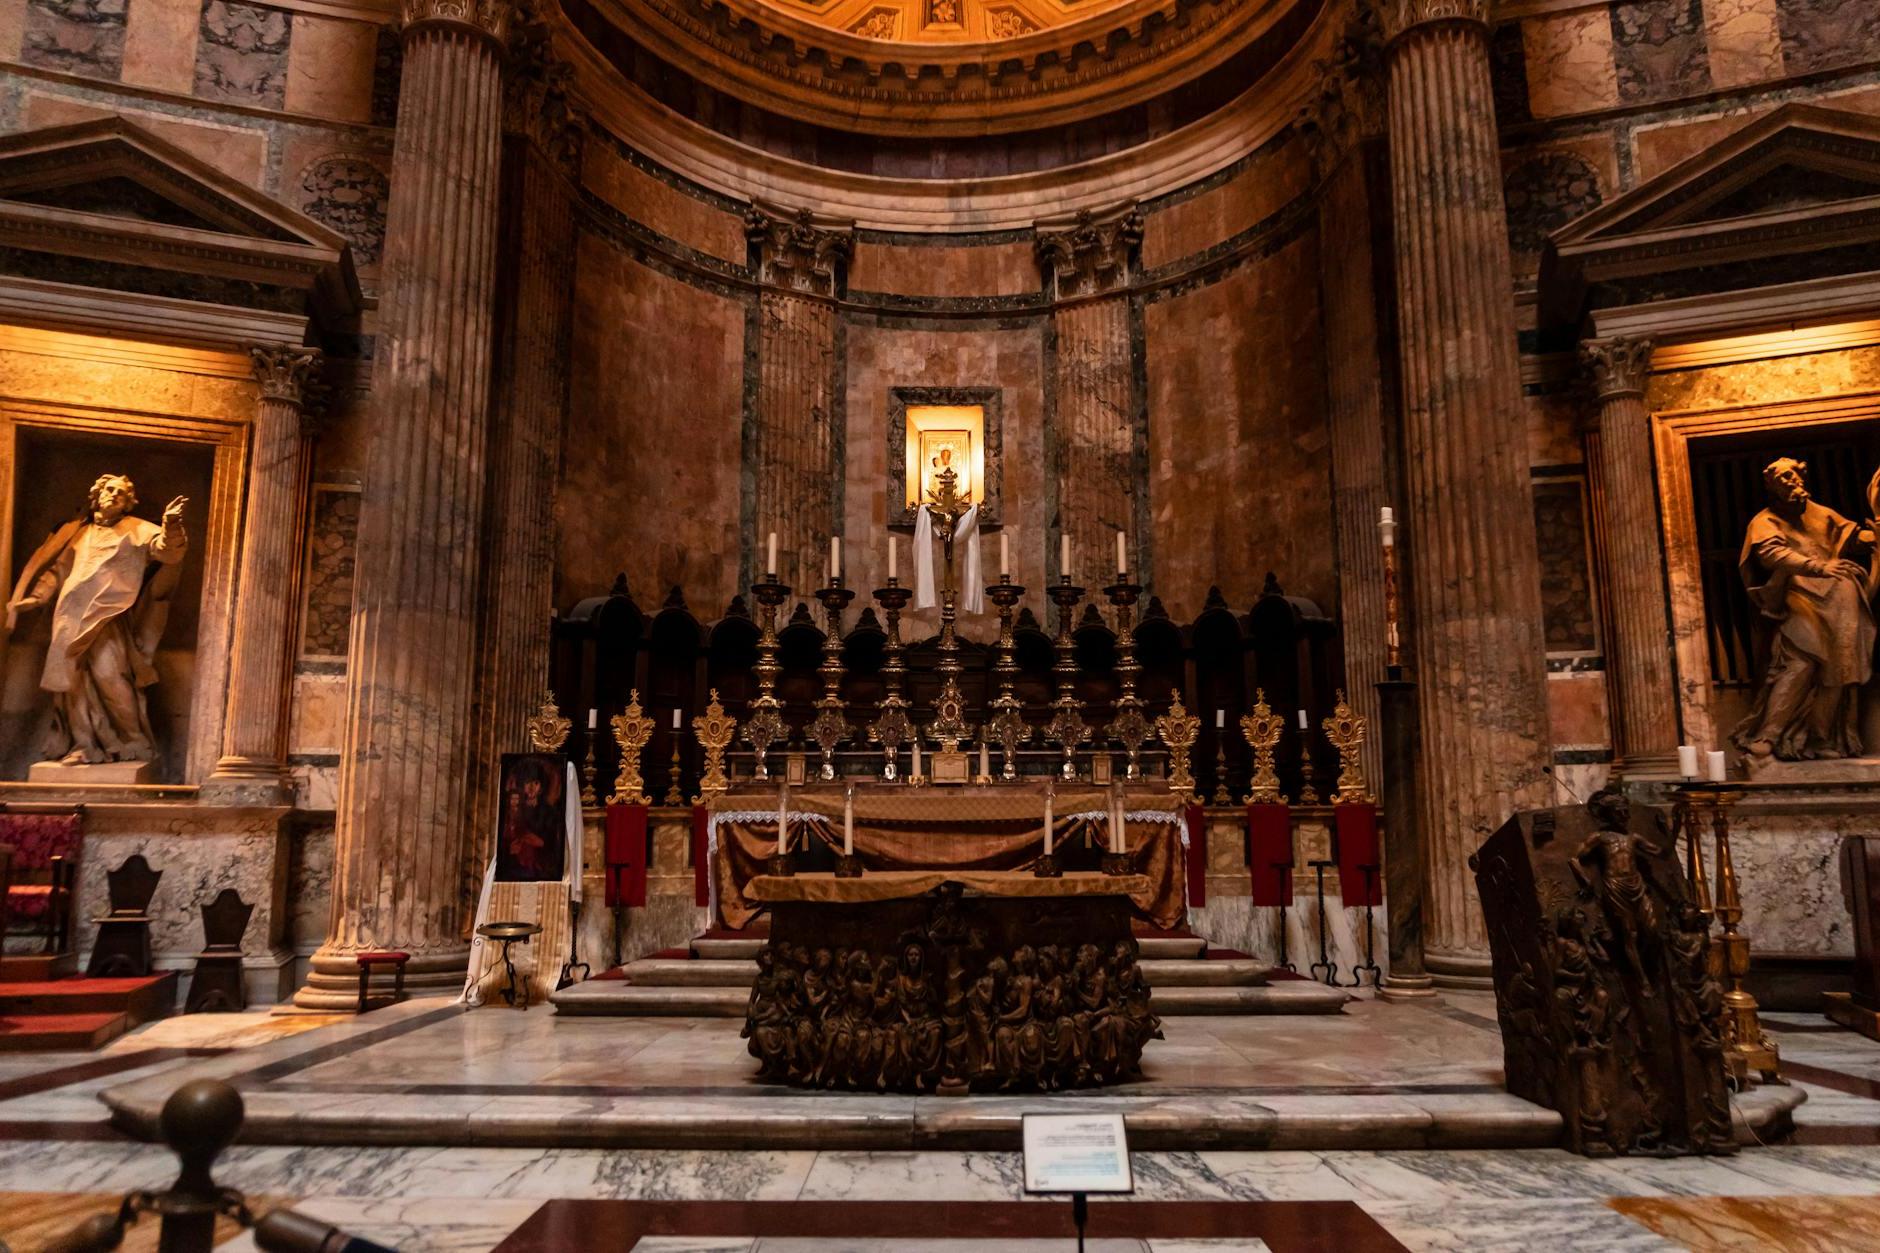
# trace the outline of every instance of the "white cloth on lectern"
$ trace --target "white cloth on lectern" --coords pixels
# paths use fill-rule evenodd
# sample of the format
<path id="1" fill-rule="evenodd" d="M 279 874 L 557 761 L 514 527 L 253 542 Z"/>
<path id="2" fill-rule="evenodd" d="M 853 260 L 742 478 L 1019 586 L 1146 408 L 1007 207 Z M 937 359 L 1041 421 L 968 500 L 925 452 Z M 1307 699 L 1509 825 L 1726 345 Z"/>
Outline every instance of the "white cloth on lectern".
<path id="1" fill-rule="evenodd" d="M 978 522 L 979 506 L 974 504 L 959 519 L 954 530 L 954 544 L 964 544 L 964 557 L 959 606 L 966 612 L 979 613 L 984 611 L 984 592 L 982 579 Z M 915 609 L 934 608 L 938 603 L 935 580 L 933 549 L 934 529 L 929 507 L 923 503 L 917 512 L 914 542 L 915 576 Z"/>
<path id="2" fill-rule="evenodd" d="M 563 883 L 568 885 L 572 902 L 571 913 L 578 923 L 583 863 L 583 822 L 578 775 L 572 761 L 567 761 L 564 787 L 566 847 Z M 488 920 L 489 903 L 498 858 L 493 852 L 484 876 L 474 920 L 465 986 L 457 1002 L 473 1007 L 480 1006 L 484 1000 L 480 985 L 491 943 L 478 932 Z"/>

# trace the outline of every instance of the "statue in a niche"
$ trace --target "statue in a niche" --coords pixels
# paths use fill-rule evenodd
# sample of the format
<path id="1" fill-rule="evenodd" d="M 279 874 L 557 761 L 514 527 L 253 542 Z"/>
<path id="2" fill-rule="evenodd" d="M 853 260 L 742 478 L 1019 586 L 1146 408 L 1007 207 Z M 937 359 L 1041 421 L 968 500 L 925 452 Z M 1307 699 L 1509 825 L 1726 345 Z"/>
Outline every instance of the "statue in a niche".
<path id="1" fill-rule="evenodd" d="M 51 605 L 51 638 L 40 686 L 54 696 L 54 725 L 45 760 L 67 766 L 113 762 L 148 762 L 156 755 L 144 691 L 157 680 L 153 659 L 188 542 L 181 519 L 188 498 L 177 496 L 164 508 L 160 525 L 130 515 L 138 500 L 130 477 L 105 473 L 91 485 L 84 514 L 56 530 L 31 556 L 5 609 L 9 633 L 21 614 Z"/>
<path id="2" fill-rule="evenodd" d="M 1762 475 L 1770 503 L 1749 524 L 1738 565 L 1753 604 L 1775 627 L 1767 670 L 1755 706 L 1733 732 L 1733 741 L 1748 754 L 1751 769 L 1770 760 L 1832 760 L 1862 755 L 1858 705 L 1861 688 L 1872 678 L 1876 631 L 1873 603 L 1880 580 L 1880 555 L 1875 542 L 1875 520 L 1858 525 L 1812 499 L 1806 487 L 1806 463 L 1784 456 L 1767 465 Z M 1870 511 L 1880 513 L 1880 472 L 1868 488 Z"/>

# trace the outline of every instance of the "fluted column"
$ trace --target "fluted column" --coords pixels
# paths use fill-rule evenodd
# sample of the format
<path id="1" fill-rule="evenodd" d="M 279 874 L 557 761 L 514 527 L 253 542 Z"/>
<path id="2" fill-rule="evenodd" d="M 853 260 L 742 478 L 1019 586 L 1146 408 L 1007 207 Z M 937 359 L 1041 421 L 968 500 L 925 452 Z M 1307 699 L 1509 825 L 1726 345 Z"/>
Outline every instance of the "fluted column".
<path id="1" fill-rule="evenodd" d="M 1509 257 L 1488 60 L 1487 0 L 1386 0 L 1384 15 L 1403 403 L 1403 441 L 1423 764 L 1421 796 L 1428 855 L 1425 932 L 1428 967 L 1440 979 L 1480 981 L 1489 975 L 1487 940 L 1468 858 L 1512 811 L 1542 803 L 1549 750 L 1537 553 L 1519 377 Z"/>
<path id="2" fill-rule="evenodd" d="M 509 11 L 494 0 L 405 0 L 403 60 L 361 519 L 349 664 L 349 698 L 337 813 L 332 922 L 297 1004 L 339 1010 L 353 1005 L 357 951 L 390 948 L 409 952 L 408 987 L 442 989 L 460 983 L 469 953 L 462 926 L 461 865 L 465 853 L 482 514 L 485 485 L 495 232 L 498 204 L 503 45 Z"/>
<path id="3" fill-rule="evenodd" d="M 1607 339 L 1582 345 L 1582 358 L 1592 372 L 1599 404 L 1600 490 L 1596 496 L 1608 559 L 1603 563 L 1605 619 L 1611 635 L 1605 646 L 1607 673 L 1611 685 L 1615 767 L 1629 774 L 1668 772 L 1675 767 L 1679 727 L 1651 433 L 1644 397 L 1653 345 L 1646 339 Z"/>

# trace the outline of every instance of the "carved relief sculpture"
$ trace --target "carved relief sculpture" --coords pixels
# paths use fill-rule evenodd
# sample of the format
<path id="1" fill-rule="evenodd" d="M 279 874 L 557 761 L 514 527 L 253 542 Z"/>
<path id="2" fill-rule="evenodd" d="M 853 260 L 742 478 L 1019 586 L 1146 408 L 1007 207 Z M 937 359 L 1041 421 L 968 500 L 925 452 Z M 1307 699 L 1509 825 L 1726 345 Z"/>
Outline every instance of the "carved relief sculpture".
<path id="1" fill-rule="evenodd" d="M 129 515 L 138 502 L 133 482 L 125 475 L 103 474 L 91 486 L 84 515 L 56 530 L 30 557 L 7 606 L 6 627 L 10 633 L 23 613 L 51 606 L 51 638 L 40 686 L 54 697 L 55 721 L 45 760 L 68 766 L 109 762 L 150 762 L 156 754 L 144 691 L 158 680 L 153 660 L 188 543 L 181 519 L 188 499 L 178 496 L 165 507 L 160 525 Z"/>
<path id="2" fill-rule="evenodd" d="M 1753 604 L 1775 626 L 1763 684 L 1754 707 L 1734 731 L 1731 739 L 1748 754 L 1752 771 L 1770 760 L 1829 760 L 1860 756 L 1859 692 L 1871 678 L 1876 634 L 1873 601 L 1880 584 L 1880 552 L 1876 552 L 1874 519 L 1858 525 L 1811 499 L 1806 486 L 1807 464 L 1785 456 L 1769 464 L 1762 474 L 1770 505 L 1753 517 L 1747 530 L 1738 565 Z M 1880 476 L 1878 472 L 1868 488 L 1870 512 L 1880 513 Z"/>

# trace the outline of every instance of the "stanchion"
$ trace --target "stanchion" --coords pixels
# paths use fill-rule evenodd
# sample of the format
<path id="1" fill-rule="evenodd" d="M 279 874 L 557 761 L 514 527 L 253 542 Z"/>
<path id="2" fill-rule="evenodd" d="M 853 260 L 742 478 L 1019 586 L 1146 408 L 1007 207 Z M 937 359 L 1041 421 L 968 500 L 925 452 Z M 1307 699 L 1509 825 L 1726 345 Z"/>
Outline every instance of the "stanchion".
<path id="1" fill-rule="evenodd" d="M 1381 989 L 1382 972 L 1375 960 L 1374 908 L 1371 902 L 1374 895 L 1373 887 L 1380 867 L 1373 864 L 1364 864 L 1360 867 L 1365 876 L 1364 939 L 1364 962 L 1354 968 L 1352 987 L 1362 987 L 1363 975 L 1369 972 L 1373 989 Z"/>
<path id="2" fill-rule="evenodd" d="M 1315 979 L 1319 979 L 1331 986 L 1337 986 L 1336 975 L 1337 965 L 1330 960 L 1327 941 L 1328 919 L 1325 904 L 1325 889 L 1324 882 L 1325 870 L 1334 863 L 1328 860 L 1314 860 L 1309 863 L 1316 871 L 1316 903 L 1318 922 L 1318 938 L 1319 960 L 1309 965 L 1309 972 Z M 1322 968 L 1326 972 L 1322 977 L 1318 973 Z"/>

